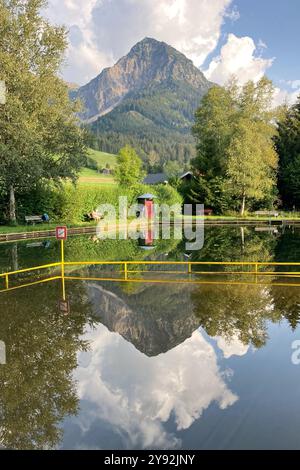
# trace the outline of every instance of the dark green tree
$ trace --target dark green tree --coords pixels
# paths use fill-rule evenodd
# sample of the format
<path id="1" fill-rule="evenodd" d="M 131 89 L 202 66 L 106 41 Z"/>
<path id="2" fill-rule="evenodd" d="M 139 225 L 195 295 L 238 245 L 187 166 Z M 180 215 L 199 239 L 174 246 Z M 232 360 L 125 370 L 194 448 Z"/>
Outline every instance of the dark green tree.
<path id="1" fill-rule="evenodd" d="M 285 118 L 279 124 L 278 131 L 278 135 L 275 140 L 276 148 L 279 158 L 278 188 L 284 205 L 287 208 L 300 207 L 300 98 L 299 96 L 297 103 L 288 109 Z"/>
<path id="2" fill-rule="evenodd" d="M 207 179 L 214 177 L 225 175 L 227 162 L 226 155 L 227 150 L 230 144 L 234 122 L 236 118 L 235 101 L 235 93 L 234 88 L 224 88 L 217 86 L 211 88 L 203 99 L 195 117 L 195 124 L 193 128 L 193 134 L 196 140 L 197 147 L 197 156 L 193 161 L 194 168 L 203 176 L 204 174 Z"/>
<path id="3" fill-rule="evenodd" d="M 274 123 L 276 113 L 271 106 L 274 88 L 272 82 L 264 76 L 258 83 L 248 82 L 242 88 L 238 87 L 234 80 L 225 88 L 214 87 L 208 92 L 196 114 L 196 120 L 193 132 L 197 142 L 197 156 L 193 163 L 196 172 L 203 180 L 198 180 L 198 188 L 206 193 L 205 203 L 208 199 L 212 207 L 221 205 L 214 202 L 215 185 L 210 182 L 220 177 L 220 187 L 226 188 L 223 183 L 227 183 L 227 189 L 230 193 L 233 203 L 237 201 L 242 216 L 248 206 L 256 202 L 262 203 L 273 195 L 276 184 L 277 155 L 274 148 L 273 138 L 276 133 L 276 127 Z"/>

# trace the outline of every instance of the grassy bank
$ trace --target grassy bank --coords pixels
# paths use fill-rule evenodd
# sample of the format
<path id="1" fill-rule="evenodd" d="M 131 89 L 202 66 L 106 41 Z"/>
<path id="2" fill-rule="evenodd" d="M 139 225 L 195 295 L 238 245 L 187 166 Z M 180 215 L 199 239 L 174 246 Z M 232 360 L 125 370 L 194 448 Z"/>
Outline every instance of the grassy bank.
<path id="1" fill-rule="evenodd" d="M 45 231 L 54 230 L 60 223 L 39 223 L 41 224 L 32 225 L 2 226 L 0 226 L 0 235 L 11 234 L 18 233 L 16 234 L 25 233 L 39 231 Z M 96 227 L 96 222 L 81 222 L 83 223 L 72 224 L 68 224 L 62 223 L 69 228 L 85 227 L 89 227 L 95 225 Z"/>
<path id="2" fill-rule="evenodd" d="M 46 223 L 34 225 L 24 225 L 10 226 L 6 225 L 0 226 L 0 235 L 7 234 L 11 234 L 18 233 L 16 234 L 38 231 L 46 231 L 55 229 L 56 226 L 61 224 L 65 225 L 69 228 L 91 227 L 97 225 L 97 222 L 87 222 L 67 223 L 63 221 L 62 222 L 52 223 Z M 235 223 L 248 221 L 253 223 L 254 222 L 267 223 L 271 220 L 272 221 L 277 221 L 300 222 L 300 216 L 294 217 L 287 217 L 289 216 L 274 218 L 264 218 L 262 217 L 258 218 L 254 216 L 241 217 L 227 216 L 205 216 L 204 220 L 208 222 L 213 221 L 220 222 L 231 222 Z M 186 220 L 199 220 L 203 219 L 201 216 L 195 216 L 191 217 L 185 217 Z"/>
<path id="3" fill-rule="evenodd" d="M 27 195 L 23 195 L 17 202 L 19 226 L 0 225 L 0 234 L 27 232 L 32 231 L 49 230 L 53 229 L 56 225 L 65 224 L 71 227 L 80 227 L 89 226 L 92 224 L 86 221 L 88 215 L 102 205 L 105 206 L 99 210 L 107 211 L 109 207 L 113 218 L 118 218 L 119 210 L 119 198 L 127 197 L 127 201 L 128 207 L 137 203 L 137 197 L 142 194 L 151 192 L 156 195 L 158 203 L 172 205 L 176 203 L 181 204 L 182 199 L 175 189 L 169 186 L 161 185 L 157 185 L 155 188 L 140 184 L 130 188 L 123 188 L 118 185 L 101 185 L 93 184 L 85 185 L 79 184 L 76 187 L 70 184 L 66 184 L 61 187 L 48 186 L 34 191 Z M 38 224 L 34 226 L 26 225 L 24 223 L 26 215 L 39 215 L 45 212 L 49 214 L 51 224 Z"/>

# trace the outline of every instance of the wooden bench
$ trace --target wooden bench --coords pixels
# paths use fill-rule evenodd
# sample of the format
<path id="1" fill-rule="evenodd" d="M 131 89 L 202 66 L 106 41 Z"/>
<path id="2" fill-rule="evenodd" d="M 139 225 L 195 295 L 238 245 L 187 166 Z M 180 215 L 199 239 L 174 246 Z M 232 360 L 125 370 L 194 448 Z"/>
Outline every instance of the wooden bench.
<path id="1" fill-rule="evenodd" d="M 25 216 L 25 220 L 26 224 L 31 224 L 35 225 L 37 223 L 42 223 L 44 222 L 42 216 Z"/>
<path id="2" fill-rule="evenodd" d="M 279 213 L 276 211 L 256 211 L 255 214 L 256 216 L 260 216 L 275 217 L 279 217 Z"/>

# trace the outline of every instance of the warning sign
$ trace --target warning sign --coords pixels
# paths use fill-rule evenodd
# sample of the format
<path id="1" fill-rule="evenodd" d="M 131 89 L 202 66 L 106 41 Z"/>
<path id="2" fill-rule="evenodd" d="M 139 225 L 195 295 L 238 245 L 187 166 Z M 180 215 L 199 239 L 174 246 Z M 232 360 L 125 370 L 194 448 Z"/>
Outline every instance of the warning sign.
<path id="1" fill-rule="evenodd" d="M 67 227 L 65 226 L 61 227 L 56 227 L 56 239 L 59 240 L 67 240 L 68 233 L 67 232 Z"/>
<path id="2" fill-rule="evenodd" d="M 0 81 L 0 105 L 4 105 L 6 102 L 6 89 L 5 82 L 1 80 Z"/>

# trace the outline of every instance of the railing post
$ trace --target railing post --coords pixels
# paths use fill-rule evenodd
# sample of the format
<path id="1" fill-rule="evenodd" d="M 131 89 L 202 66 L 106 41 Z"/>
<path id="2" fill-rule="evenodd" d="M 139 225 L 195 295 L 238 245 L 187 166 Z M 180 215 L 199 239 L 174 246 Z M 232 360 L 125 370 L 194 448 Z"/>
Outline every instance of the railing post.
<path id="1" fill-rule="evenodd" d="M 255 267 L 255 278 L 257 284 L 258 281 L 258 265 L 256 262 Z"/>
<path id="2" fill-rule="evenodd" d="M 7 273 L 5 276 L 5 281 L 6 289 L 9 289 L 9 277 Z"/>
<path id="3" fill-rule="evenodd" d="M 128 266 L 126 261 L 124 264 L 124 271 L 125 279 L 127 282 L 128 278 Z"/>
<path id="4" fill-rule="evenodd" d="M 62 293 L 63 299 L 65 302 L 66 298 L 65 279 L 65 262 L 64 245 L 64 241 L 62 238 L 61 243 L 61 270 L 62 288 Z"/>
<path id="5" fill-rule="evenodd" d="M 188 266 L 188 273 L 191 274 L 192 272 L 192 265 L 189 261 Z"/>
<path id="6" fill-rule="evenodd" d="M 61 240 L 61 274 L 63 279 L 65 275 L 65 265 L 64 248 L 64 240 Z"/>

